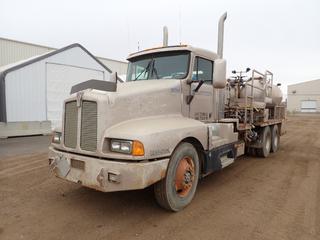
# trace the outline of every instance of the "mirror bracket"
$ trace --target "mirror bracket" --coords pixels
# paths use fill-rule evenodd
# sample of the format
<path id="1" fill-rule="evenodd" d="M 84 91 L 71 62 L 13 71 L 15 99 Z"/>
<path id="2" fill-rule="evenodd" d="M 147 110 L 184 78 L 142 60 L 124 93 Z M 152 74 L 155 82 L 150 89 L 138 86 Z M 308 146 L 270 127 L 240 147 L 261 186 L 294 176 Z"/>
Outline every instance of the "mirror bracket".
<path id="1" fill-rule="evenodd" d="M 190 83 L 199 82 L 197 86 L 194 90 L 190 90 L 192 91 L 191 95 L 188 95 L 186 100 L 188 105 L 190 105 L 194 97 L 194 94 L 200 89 L 204 82 L 204 80 L 194 81 L 195 80 L 191 81 L 192 82 Z"/>

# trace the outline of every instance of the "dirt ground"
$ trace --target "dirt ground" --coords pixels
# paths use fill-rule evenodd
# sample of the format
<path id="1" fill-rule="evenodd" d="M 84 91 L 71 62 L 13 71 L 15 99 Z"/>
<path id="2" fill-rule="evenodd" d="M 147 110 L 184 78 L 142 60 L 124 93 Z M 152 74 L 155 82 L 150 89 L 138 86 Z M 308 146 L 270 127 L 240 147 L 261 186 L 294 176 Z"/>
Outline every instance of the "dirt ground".
<path id="1" fill-rule="evenodd" d="M 281 138 L 281 150 L 265 159 L 250 157 L 242 157 L 234 164 L 219 172 L 212 174 L 201 181 L 195 198 L 190 206 L 178 213 L 170 213 L 158 207 L 153 197 L 152 188 L 138 191 L 103 193 L 60 180 L 51 175 L 47 166 L 47 152 L 48 137 L 34 137 L 0 140 L 0 239 L 168 239 L 275 239 L 320 240 L 320 117 L 291 117 L 288 121 L 287 134 Z"/>

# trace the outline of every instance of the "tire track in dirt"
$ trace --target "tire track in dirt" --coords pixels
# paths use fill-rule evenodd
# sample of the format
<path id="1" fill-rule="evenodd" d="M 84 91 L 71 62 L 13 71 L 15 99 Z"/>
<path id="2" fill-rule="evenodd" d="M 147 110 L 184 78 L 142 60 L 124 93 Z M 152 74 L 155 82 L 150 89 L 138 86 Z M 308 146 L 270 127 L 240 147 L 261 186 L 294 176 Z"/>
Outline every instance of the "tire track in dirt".
<path id="1" fill-rule="evenodd" d="M 41 153 L 28 155 L 18 156 L 7 158 L 0 160 L 0 170 L 5 169 L 3 168 L 8 168 L 20 165 L 20 164 L 29 163 L 33 162 L 34 160 L 39 161 L 41 161 L 41 158 L 44 162 L 45 161 L 48 159 L 48 154 L 46 151 L 45 153 Z"/>
<path id="2" fill-rule="evenodd" d="M 36 160 L 25 162 L 26 163 L 15 164 L 12 166 L 4 168 L 6 169 L 0 170 L 0 179 L 2 175 L 2 174 L 6 174 L 7 172 L 13 172 L 13 173 L 18 170 L 22 169 L 26 167 L 30 168 L 31 166 L 38 165 L 47 165 L 47 161 L 46 161 L 43 159 L 36 159 Z M 6 175 L 10 176 L 10 174 L 8 174 Z"/>
<path id="3" fill-rule="evenodd" d="M 265 159 L 253 157 L 242 157 L 223 171 L 212 174 L 201 181 L 195 198 L 191 205 L 179 213 L 170 213 L 158 208 L 153 197 L 152 188 L 140 191 L 103 193 L 81 187 L 50 176 L 48 168 L 36 168 L 47 165 L 47 155 L 43 153 L 6 158 L 0 161 L 0 170 L 9 175 L 12 169 L 23 172 L 25 167 L 31 171 L 3 178 L 0 184 L 0 239 L 109 239 L 227 239 L 255 239 L 272 240 L 276 239 L 291 240 L 318 240 L 320 233 L 320 148 L 317 144 L 320 138 L 320 130 L 319 126 L 320 118 L 299 117 L 289 119 L 288 123 L 287 134 L 281 137 L 281 146 L 278 152 Z"/>
<path id="4" fill-rule="evenodd" d="M 43 166 L 39 166 L 31 167 L 29 166 L 28 168 L 19 170 L 11 169 L 11 171 L 8 171 L 4 173 L 2 172 L 0 172 L 1 176 L 0 174 L 0 181 L 4 179 L 15 177 L 18 175 L 20 175 L 28 173 L 32 171 L 39 170 L 39 169 L 47 167 L 47 165 L 41 165 Z"/>
<path id="5" fill-rule="evenodd" d="M 16 177 L 18 175 L 27 173 L 31 171 L 37 170 L 44 167 L 48 166 L 47 163 L 47 154 L 35 154 L 37 155 L 32 155 L 28 158 L 24 157 L 20 157 L 11 159 L 13 161 L 8 163 L 3 166 L 5 164 L 0 164 L 0 181 L 5 179 L 8 178 Z"/>

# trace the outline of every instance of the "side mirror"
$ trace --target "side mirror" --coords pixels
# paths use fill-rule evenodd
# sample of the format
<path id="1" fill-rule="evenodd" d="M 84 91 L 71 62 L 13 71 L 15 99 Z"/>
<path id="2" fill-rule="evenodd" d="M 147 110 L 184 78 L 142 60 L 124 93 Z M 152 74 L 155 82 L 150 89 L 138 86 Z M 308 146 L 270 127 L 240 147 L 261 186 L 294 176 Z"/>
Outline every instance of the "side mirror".
<path id="1" fill-rule="evenodd" d="M 110 81 L 113 82 L 117 82 L 118 76 L 117 77 L 117 72 L 112 72 L 110 76 Z"/>
<path id="2" fill-rule="evenodd" d="M 214 65 L 213 82 L 213 87 L 216 88 L 221 89 L 225 88 L 226 84 L 226 60 L 224 59 L 217 59 L 214 61 Z"/>

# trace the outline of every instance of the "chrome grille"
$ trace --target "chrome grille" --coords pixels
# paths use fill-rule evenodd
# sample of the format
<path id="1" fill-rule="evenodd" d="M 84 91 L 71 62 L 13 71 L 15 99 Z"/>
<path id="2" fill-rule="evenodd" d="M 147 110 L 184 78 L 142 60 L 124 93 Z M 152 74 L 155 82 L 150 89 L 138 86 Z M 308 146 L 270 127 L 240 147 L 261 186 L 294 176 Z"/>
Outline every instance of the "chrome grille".
<path id="1" fill-rule="evenodd" d="M 81 149 L 89 151 L 95 151 L 97 147 L 97 104 L 96 102 L 88 101 L 83 101 L 82 104 L 81 125 L 81 132 L 80 145 Z"/>
<path id="2" fill-rule="evenodd" d="M 65 110 L 64 129 L 64 145 L 67 147 L 72 148 L 76 148 L 77 140 L 77 130 L 78 114 L 78 110 L 77 106 L 76 101 L 70 101 L 72 102 L 67 102 L 65 105 Z"/>

